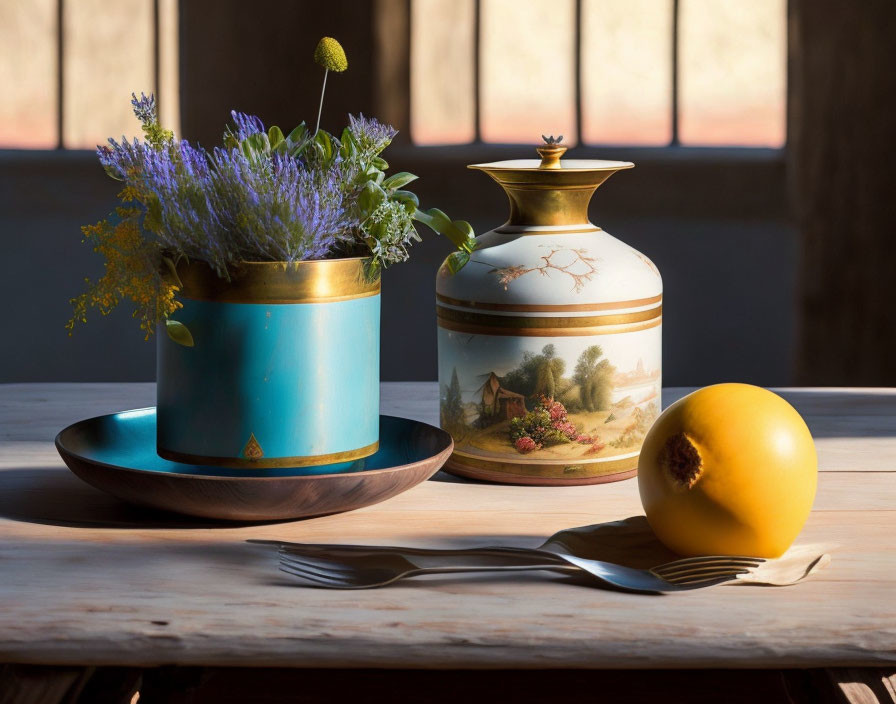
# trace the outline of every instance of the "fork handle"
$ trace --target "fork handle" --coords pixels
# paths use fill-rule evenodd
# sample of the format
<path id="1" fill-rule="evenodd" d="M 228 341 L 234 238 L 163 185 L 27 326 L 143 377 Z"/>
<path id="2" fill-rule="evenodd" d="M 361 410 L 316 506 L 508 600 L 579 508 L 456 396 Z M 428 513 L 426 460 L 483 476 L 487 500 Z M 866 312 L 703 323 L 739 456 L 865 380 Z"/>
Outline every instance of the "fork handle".
<path id="1" fill-rule="evenodd" d="M 421 568 L 402 574 L 402 579 L 410 577 L 432 574 L 465 573 L 477 572 L 522 571 L 529 571 L 542 570 L 566 573 L 581 573 L 581 569 L 568 563 L 564 564 L 555 563 L 545 564 L 532 563 L 532 564 L 498 565 L 459 565 Z"/>
<path id="2" fill-rule="evenodd" d="M 547 564 L 568 565 L 567 561 L 555 553 L 533 548 L 505 546 L 489 546 L 470 548 L 446 549 L 385 546 L 342 545 L 336 544 L 307 544 L 272 541 L 251 541 L 277 545 L 285 552 L 291 554 L 308 554 L 325 553 L 336 556 L 340 553 L 395 554 L 411 557 L 433 557 L 437 558 L 460 557 L 511 557 L 527 560 L 526 565 L 532 560 Z"/>

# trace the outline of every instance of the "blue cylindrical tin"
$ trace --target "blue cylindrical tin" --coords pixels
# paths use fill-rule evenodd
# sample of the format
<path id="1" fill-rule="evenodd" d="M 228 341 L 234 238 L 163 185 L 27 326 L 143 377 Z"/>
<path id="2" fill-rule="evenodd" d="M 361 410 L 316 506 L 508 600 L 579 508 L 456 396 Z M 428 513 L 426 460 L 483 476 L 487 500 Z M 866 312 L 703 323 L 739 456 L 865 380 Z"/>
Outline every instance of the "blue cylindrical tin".
<path id="1" fill-rule="evenodd" d="M 227 281 L 219 278 L 202 262 L 177 267 L 183 286 L 180 298 L 184 307 L 174 316 L 190 330 L 194 344 L 191 348 L 177 343 L 163 333 L 157 336 L 157 449 L 159 456 L 176 461 L 230 467 L 293 467 L 345 462 L 373 454 L 378 448 L 380 283 L 365 278 L 361 258 L 284 263 L 245 263 Z"/>

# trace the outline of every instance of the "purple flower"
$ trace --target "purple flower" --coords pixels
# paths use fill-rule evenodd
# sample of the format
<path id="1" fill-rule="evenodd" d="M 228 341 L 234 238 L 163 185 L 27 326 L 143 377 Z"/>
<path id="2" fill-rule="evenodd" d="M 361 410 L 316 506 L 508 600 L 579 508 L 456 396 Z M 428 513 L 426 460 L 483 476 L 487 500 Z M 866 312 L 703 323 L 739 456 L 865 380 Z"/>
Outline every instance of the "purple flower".
<path id="1" fill-rule="evenodd" d="M 225 277 L 231 264 L 241 260 L 292 262 L 365 252 L 382 265 L 407 259 L 410 242 L 419 240 L 409 211 L 402 203 L 387 198 L 372 209 L 362 207 L 360 195 L 370 177 L 369 162 L 389 144 L 397 131 L 373 119 L 352 116 L 349 132 L 356 146 L 348 158 L 337 150 L 333 154 L 315 146 L 300 153 L 264 148 L 263 139 L 247 148 L 239 143 L 266 130 L 260 118 L 233 110 L 224 145 L 210 152 L 187 141 L 166 137 L 156 121 L 155 97 L 142 94 L 131 101 L 136 115 L 143 121 L 147 140 L 111 139 L 97 150 L 99 160 L 109 174 L 125 182 L 126 200 L 142 209 L 142 228 L 164 250 L 208 263 Z"/>
<path id="2" fill-rule="evenodd" d="M 366 157 L 376 156 L 384 150 L 391 142 L 397 132 L 393 127 L 381 123 L 375 119 L 366 118 L 362 113 L 357 117 L 349 114 L 349 131 Z"/>
<path id="3" fill-rule="evenodd" d="M 131 102 L 134 113 L 141 122 L 146 125 L 155 123 L 157 119 L 156 114 L 156 105 L 154 93 L 147 97 L 144 93 L 141 93 L 141 97 L 138 99 L 135 93 L 132 93 L 132 98 Z"/>
<path id="4" fill-rule="evenodd" d="M 322 173 L 304 169 L 297 159 L 279 153 L 261 161 L 248 159 L 240 150 L 216 148 L 212 156 L 214 189 L 217 199 L 217 209 L 231 225 L 232 244 L 239 251 L 256 258 L 260 256 L 276 261 L 293 261 L 325 258 L 337 244 L 350 236 L 338 172 L 335 168 Z"/>
<path id="5" fill-rule="evenodd" d="M 263 122 L 256 116 L 243 113 L 233 110 L 231 114 L 236 131 L 231 133 L 240 141 L 254 134 L 266 131 Z"/>

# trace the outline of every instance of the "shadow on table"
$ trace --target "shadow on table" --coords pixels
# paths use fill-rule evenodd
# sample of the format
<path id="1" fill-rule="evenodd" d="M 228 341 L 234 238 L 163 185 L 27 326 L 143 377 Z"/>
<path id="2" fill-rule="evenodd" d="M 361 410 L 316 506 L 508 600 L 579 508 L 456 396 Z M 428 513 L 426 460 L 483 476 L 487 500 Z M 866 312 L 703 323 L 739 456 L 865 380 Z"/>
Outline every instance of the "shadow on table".
<path id="1" fill-rule="evenodd" d="M 223 521 L 190 516 L 131 504 L 95 488 L 80 480 L 65 467 L 50 466 L 24 468 L 0 469 L 0 518 L 22 522 L 73 527 L 164 529 L 238 528 L 243 526 L 288 523 L 314 519 L 286 519 L 278 521 Z M 439 472 L 433 480 L 462 483 L 477 482 Z"/>
<path id="2" fill-rule="evenodd" d="M 132 505 L 97 490 L 78 479 L 67 469 L 62 467 L 34 467 L 30 468 L 0 470 L 0 517 L 16 521 L 52 525 L 99 528 L 133 528 L 152 529 L 230 527 L 241 525 L 237 523 L 196 518 Z"/>
<path id="3" fill-rule="evenodd" d="M 777 392 L 794 406 L 806 421 L 814 438 L 883 438 L 896 437 L 896 395 L 891 390 L 835 389 L 803 389 L 784 390 Z"/>

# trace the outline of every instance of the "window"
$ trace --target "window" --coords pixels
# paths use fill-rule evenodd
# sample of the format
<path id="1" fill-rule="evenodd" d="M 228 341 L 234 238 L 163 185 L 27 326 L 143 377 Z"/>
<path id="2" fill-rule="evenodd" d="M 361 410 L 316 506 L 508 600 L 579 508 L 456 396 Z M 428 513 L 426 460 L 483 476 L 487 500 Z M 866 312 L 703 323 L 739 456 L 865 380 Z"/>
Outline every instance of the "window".
<path id="1" fill-rule="evenodd" d="M 134 135 L 138 129 L 129 105 L 131 92 L 156 92 L 162 122 L 175 130 L 179 125 L 177 27 L 177 0 L 3 0 L 0 4 L 0 38 L 4 49 L 0 54 L 0 83 L 5 87 L 0 94 L 0 148 L 93 148 L 111 135 Z"/>
<path id="2" fill-rule="evenodd" d="M 786 67 L 786 0 L 470 0 L 411 0 L 411 136 L 415 144 L 530 143 L 541 134 L 563 134 L 567 143 L 667 146 L 671 144 L 782 147 L 785 141 Z"/>

